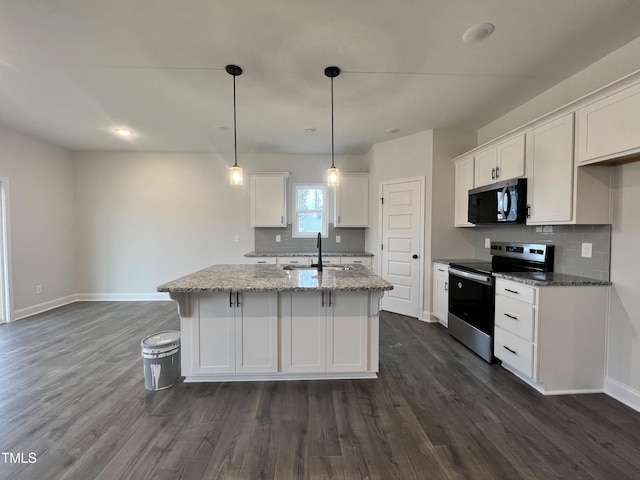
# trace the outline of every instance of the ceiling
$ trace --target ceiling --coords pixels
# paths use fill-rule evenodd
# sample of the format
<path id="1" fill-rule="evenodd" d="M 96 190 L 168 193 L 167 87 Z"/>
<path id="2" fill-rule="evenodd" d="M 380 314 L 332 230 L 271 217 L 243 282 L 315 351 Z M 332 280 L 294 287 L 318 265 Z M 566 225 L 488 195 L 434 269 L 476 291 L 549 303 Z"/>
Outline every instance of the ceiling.
<path id="1" fill-rule="evenodd" d="M 640 1 L 634 0 L 268 0 L 106 0 L 0 0 L 0 124 L 74 150 L 119 150 L 213 152 L 233 152 L 233 79 L 225 70 L 226 64 L 237 64 L 245 70 L 237 79 L 237 130 L 239 152 L 284 153 L 331 153 L 330 80 L 324 74 L 325 66 L 336 65 L 343 71 L 335 80 L 335 154 L 365 154 L 374 143 L 428 129 L 455 126 L 478 127 L 514 108 L 640 35 Z M 462 43 L 462 35 L 470 26 L 485 22 L 495 24 L 494 34 L 479 44 Z M 118 126 L 132 129 L 135 135 L 124 140 L 113 133 Z"/>

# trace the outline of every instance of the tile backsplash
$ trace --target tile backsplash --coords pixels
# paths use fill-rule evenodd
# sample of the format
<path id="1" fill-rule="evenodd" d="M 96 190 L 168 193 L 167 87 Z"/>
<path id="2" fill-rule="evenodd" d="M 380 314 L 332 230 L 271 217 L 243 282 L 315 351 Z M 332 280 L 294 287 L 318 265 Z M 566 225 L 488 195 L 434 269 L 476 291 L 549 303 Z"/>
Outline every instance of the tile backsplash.
<path id="1" fill-rule="evenodd" d="M 611 225 L 565 225 L 543 226 L 505 225 L 496 226 L 476 226 L 476 257 L 488 260 L 491 258 L 490 250 L 485 247 L 485 239 L 489 238 L 493 241 L 507 241 L 549 244 L 555 245 L 555 260 L 554 271 L 562 273 L 577 275 L 595 279 L 610 280 Z M 592 243 L 592 258 L 581 257 L 582 243 Z"/>
<path id="2" fill-rule="evenodd" d="M 255 253 L 276 252 L 312 252 L 316 251 L 316 238 L 294 238 L 292 234 L 292 225 L 290 224 L 285 228 L 275 228 L 271 227 L 267 228 L 255 228 Z M 363 252 L 365 249 L 365 228 L 335 228 L 333 224 L 329 224 L 328 238 L 322 238 L 322 247 L 324 252 Z M 280 235 L 281 242 L 276 242 L 276 235 Z M 340 236 L 340 243 L 336 243 L 336 236 Z"/>

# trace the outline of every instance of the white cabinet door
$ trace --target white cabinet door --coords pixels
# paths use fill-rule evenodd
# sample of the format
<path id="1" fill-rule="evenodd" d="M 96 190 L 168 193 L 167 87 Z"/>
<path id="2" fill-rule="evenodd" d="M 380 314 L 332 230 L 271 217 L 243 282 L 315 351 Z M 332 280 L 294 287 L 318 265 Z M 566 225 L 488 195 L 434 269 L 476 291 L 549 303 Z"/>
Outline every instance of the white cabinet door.
<path id="1" fill-rule="evenodd" d="M 433 294 L 434 304 L 433 312 L 435 316 L 441 324 L 447 327 L 448 323 L 448 265 L 442 263 L 434 262 L 433 268 L 434 276 Z"/>
<path id="2" fill-rule="evenodd" d="M 455 227 L 472 227 L 476 225 L 468 222 L 468 190 L 474 188 L 474 157 L 471 156 L 455 160 Z"/>
<path id="3" fill-rule="evenodd" d="M 189 374 L 214 374 L 276 372 L 278 367 L 277 342 L 277 294 L 268 292 L 254 292 L 248 293 L 223 292 L 219 293 L 199 293 L 198 313 L 196 326 L 191 343 L 181 346 L 189 351 L 193 371 Z"/>
<path id="4" fill-rule="evenodd" d="M 286 226 L 287 222 L 286 211 L 286 181 L 289 173 L 279 174 L 253 174 L 251 177 L 251 226 L 256 227 L 281 227 Z"/>
<path id="5" fill-rule="evenodd" d="M 235 315 L 235 331 L 236 373 L 251 373 L 278 372 L 278 301 L 276 292 L 250 292 L 248 293 L 232 294 L 231 301 L 235 303 L 234 311 Z"/>
<path id="6" fill-rule="evenodd" d="M 497 151 L 495 146 L 492 146 L 484 150 L 480 151 L 475 154 L 475 187 L 478 187 L 491 184 L 496 182 L 496 171 Z"/>
<path id="7" fill-rule="evenodd" d="M 599 100 L 577 111 L 576 126 L 577 135 L 576 142 L 576 155 L 578 163 L 586 164 L 638 153 L 640 149 L 640 90 L 639 83 Z"/>
<path id="8" fill-rule="evenodd" d="M 497 149 L 496 172 L 496 177 L 498 181 L 507 180 L 514 178 L 525 176 L 525 135 L 523 134 L 498 144 L 496 148 Z"/>
<path id="9" fill-rule="evenodd" d="M 480 151 L 475 154 L 475 187 L 487 185 L 500 181 L 523 176 L 525 173 L 525 135 L 518 135 L 514 137 L 497 143 Z"/>
<path id="10" fill-rule="evenodd" d="M 236 352 L 234 310 L 231 304 L 231 295 L 228 291 L 220 293 L 199 293 L 197 324 L 193 334 L 192 345 L 182 346 L 191 350 L 191 354 L 193 369 L 193 374 L 210 374 L 235 373 Z"/>
<path id="11" fill-rule="evenodd" d="M 282 361 L 281 368 L 284 373 L 303 373 L 322 372 L 326 371 L 326 310 L 322 303 L 321 295 L 317 292 L 295 292 L 281 294 L 280 298 L 281 304 L 281 357 Z"/>
<path id="12" fill-rule="evenodd" d="M 368 346 L 368 292 L 324 292 L 324 303 L 327 310 L 327 348 L 326 359 L 327 371 L 340 372 L 367 372 Z"/>
<path id="13" fill-rule="evenodd" d="M 335 192 L 335 206 L 334 227 L 369 227 L 369 176 L 361 174 L 342 174 L 340 178 L 340 186 L 336 187 Z"/>
<path id="14" fill-rule="evenodd" d="M 530 214 L 526 223 L 532 225 L 554 223 L 567 223 L 572 221 L 573 181 L 574 172 L 573 157 L 573 114 L 568 114 L 532 130 L 526 133 L 526 170 L 528 181 L 527 189 L 528 205 Z"/>

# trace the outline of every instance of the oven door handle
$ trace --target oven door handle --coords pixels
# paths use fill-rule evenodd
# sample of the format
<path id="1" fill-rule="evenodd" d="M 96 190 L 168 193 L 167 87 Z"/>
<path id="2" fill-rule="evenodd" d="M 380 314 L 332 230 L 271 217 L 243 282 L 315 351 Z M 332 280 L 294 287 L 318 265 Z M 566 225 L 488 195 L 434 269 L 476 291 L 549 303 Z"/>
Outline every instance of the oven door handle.
<path id="1" fill-rule="evenodd" d="M 489 285 L 493 283 L 493 276 L 469 272 L 460 270 L 450 267 L 448 272 L 452 275 L 455 275 Z"/>

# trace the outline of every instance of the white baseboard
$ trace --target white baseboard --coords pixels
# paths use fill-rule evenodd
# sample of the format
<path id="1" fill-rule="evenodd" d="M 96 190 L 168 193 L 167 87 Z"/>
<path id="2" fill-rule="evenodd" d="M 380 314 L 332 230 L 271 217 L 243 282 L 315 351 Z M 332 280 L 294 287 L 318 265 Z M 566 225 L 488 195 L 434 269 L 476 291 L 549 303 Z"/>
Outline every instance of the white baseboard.
<path id="1" fill-rule="evenodd" d="M 77 301 L 77 295 L 68 295 L 70 296 L 63 297 L 20 309 L 14 311 L 12 321 L 18 320 L 54 309 Z"/>
<path id="2" fill-rule="evenodd" d="M 418 319 L 424 322 L 431 323 L 436 323 L 439 321 L 432 312 L 423 311 L 421 317 Z"/>
<path id="3" fill-rule="evenodd" d="M 606 377 L 604 384 L 604 392 L 615 399 L 635 410 L 640 412 L 640 392 L 610 377 Z"/>
<path id="4" fill-rule="evenodd" d="M 166 301 L 171 300 L 168 293 L 160 292 L 154 292 L 150 293 L 82 293 L 76 295 L 78 301 Z"/>
<path id="5" fill-rule="evenodd" d="M 153 293 L 113 294 L 86 294 L 88 293 L 70 295 L 13 311 L 12 321 L 20 320 L 44 312 L 72 303 L 80 301 L 171 301 L 168 293 L 155 292 Z"/>

